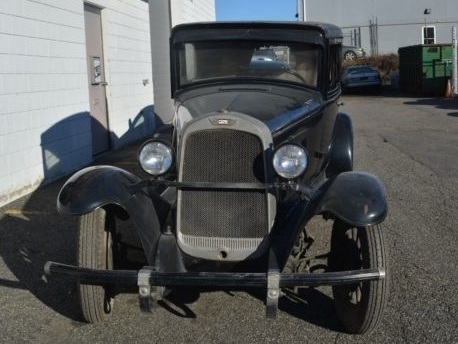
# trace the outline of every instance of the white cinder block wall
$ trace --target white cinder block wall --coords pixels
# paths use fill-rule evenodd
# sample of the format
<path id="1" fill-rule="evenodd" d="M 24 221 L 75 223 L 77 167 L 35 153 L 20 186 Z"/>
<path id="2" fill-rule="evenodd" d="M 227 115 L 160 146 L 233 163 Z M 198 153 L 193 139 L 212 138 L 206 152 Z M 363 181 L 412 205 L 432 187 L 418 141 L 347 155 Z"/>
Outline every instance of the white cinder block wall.
<path id="1" fill-rule="evenodd" d="M 112 147 L 116 149 L 132 141 L 149 135 L 153 132 L 155 123 L 154 118 L 154 98 L 152 82 L 152 71 L 149 14 L 148 4 L 140 0 L 91 0 L 92 3 L 103 7 L 102 14 L 102 22 L 104 45 L 105 70 L 108 84 L 107 89 L 107 101 L 109 116 L 109 124 L 112 135 Z"/>
<path id="2" fill-rule="evenodd" d="M 172 26 L 174 26 L 182 23 L 202 21 L 215 21 L 215 0 L 171 0 L 171 10 Z"/>
<path id="3" fill-rule="evenodd" d="M 55 180 L 92 162 L 92 149 L 85 49 L 84 0 L 61 1 L 51 0 L 0 0 L 0 206 L 32 191 L 43 182 Z M 140 0 L 91 0 L 90 3 L 102 8 L 102 20 L 109 119 L 109 129 L 112 134 L 112 146 L 115 148 L 142 135 L 146 135 L 155 128 L 151 105 L 155 102 L 153 96 L 148 9 L 148 4 Z M 141 128 L 140 132 L 131 129 L 131 127 Z M 145 108 L 142 116 L 136 117 Z"/>
<path id="4" fill-rule="evenodd" d="M 65 166 L 60 163 L 61 159 L 69 162 L 75 160 L 87 165 L 91 159 L 89 128 L 85 119 L 88 107 L 83 6 L 79 1 L 58 2 L 54 1 L 44 2 L 31 1 L 3 0 L 0 4 L 0 177 L 0 206 L 32 190 L 40 184 L 48 172 L 57 175 L 76 167 L 69 163 Z M 61 135 L 52 128 L 60 123 L 68 128 L 67 132 Z M 73 118 L 71 130 L 67 118 Z"/>
<path id="5" fill-rule="evenodd" d="M 162 0 L 150 0 L 150 15 L 152 56 L 153 64 L 154 92 L 156 101 L 155 104 L 156 113 L 162 122 L 167 123 L 171 122 L 174 114 L 173 109 L 173 102 L 171 99 L 170 82 L 169 45 L 170 28 L 181 23 L 203 21 L 214 21 L 216 16 L 215 13 L 215 0 L 170 0 L 170 4 Z M 170 13 L 165 16 L 164 13 Z"/>

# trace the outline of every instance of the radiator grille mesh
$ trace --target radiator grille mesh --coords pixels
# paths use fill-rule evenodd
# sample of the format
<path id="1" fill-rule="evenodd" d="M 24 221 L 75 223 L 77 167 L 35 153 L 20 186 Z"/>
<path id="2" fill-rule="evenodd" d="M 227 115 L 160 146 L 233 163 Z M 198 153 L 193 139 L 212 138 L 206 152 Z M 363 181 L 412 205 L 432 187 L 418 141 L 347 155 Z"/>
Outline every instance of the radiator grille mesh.
<path id="1" fill-rule="evenodd" d="M 267 196 L 265 191 L 227 190 L 199 190 L 183 189 L 181 193 L 180 233 L 188 236 L 230 238 L 261 238 L 265 236 L 268 229 Z M 258 137 L 249 133 L 231 130 L 208 130 L 196 132 L 190 135 L 184 144 L 186 148 L 182 162 L 182 169 L 181 180 L 185 182 L 218 182 L 251 183 L 264 181 L 263 147 Z"/>

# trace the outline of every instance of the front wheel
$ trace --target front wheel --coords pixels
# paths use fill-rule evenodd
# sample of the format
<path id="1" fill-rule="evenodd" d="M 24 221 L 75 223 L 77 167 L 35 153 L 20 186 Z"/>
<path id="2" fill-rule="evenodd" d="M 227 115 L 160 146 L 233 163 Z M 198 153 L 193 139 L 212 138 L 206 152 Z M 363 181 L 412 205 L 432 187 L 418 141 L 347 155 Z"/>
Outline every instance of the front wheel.
<path id="1" fill-rule="evenodd" d="M 115 233 L 114 216 L 110 213 L 101 208 L 80 217 L 77 256 L 77 264 L 81 267 L 97 269 L 113 269 L 113 238 Z M 90 323 L 97 323 L 105 319 L 111 313 L 113 301 L 111 286 L 107 285 L 103 286 L 78 283 L 78 291 L 81 309 L 84 319 Z"/>
<path id="2" fill-rule="evenodd" d="M 355 52 L 350 50 L 350 51 L 345 52 L 344 57 L 345 60 L 353 60 L 357 58 L 357 56 Z"/>
<path id="3" fill-rule="evenodd" d="M 331 252 L 329 256 L 328 266 L 331 271 L 341 271 L 376 268 L 383 268 L 386 274 L 384 279 L 348 285 L 333 286 L 333 293 L 337 315 L 347 331 L 356 334 L 362 334 L 373 330 L 379 322 L 387 301 L 388 293 L 388 281 L 387 260 L 382 229 L 380 225 L 365 227 L 354 227 L 337 220 L 333 227 L 331 241 Z"/>

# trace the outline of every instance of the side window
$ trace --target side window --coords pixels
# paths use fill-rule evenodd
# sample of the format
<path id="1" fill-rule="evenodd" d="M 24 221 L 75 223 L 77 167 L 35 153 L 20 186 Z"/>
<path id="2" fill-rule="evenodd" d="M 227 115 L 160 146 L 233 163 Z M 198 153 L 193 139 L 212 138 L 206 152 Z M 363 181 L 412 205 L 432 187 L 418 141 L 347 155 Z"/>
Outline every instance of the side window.
<path id="1" fill-rule="evenodd" d="M 334 87 L 338 84 L 340 80 L 341 66 L 341 44 L 334 44 L 330 46 L 329 57 L 329 81 L 328 79 L 329 88 L 333 88 Z"/>
<path id="2" fill-rule="evenodd" d="M 436 36 L 435 27 L 433 26 L 424 26 L 422 29 L 422 40 L 423 44 L 435 44 L 436 42 Z"/>

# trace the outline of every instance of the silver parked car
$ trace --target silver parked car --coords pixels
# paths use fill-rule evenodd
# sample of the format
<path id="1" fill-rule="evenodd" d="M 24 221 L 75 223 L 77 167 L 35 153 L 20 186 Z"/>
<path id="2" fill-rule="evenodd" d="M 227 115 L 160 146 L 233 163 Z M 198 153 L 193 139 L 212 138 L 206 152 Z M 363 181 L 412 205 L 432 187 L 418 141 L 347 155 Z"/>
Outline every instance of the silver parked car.
<path id="1" fill-rule="evenodd" d="M 352 66 L 348 67 L 343 71 L 341 79 L 342 86 L 343 90 L 347 90 L 351 88 L 366 88 L 377 89 L 381 87 L 382 83 L 380 73 L 372 67 L 368 65 L 362 65 L 358 66 Z"/>
<path id="2" fill-rule="evenodd" d="M 364 49 L 360 47 L 354 46 L 342 46 L 342 58 L 346 60 L 352 60 L 357 58 L 361 58 L 366 56 L 366 53 Z"/>

